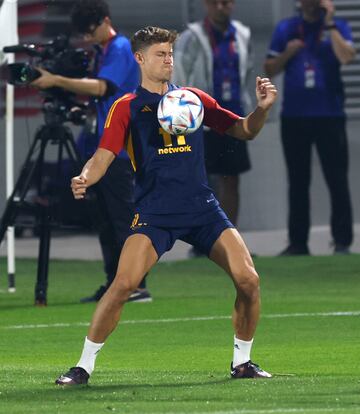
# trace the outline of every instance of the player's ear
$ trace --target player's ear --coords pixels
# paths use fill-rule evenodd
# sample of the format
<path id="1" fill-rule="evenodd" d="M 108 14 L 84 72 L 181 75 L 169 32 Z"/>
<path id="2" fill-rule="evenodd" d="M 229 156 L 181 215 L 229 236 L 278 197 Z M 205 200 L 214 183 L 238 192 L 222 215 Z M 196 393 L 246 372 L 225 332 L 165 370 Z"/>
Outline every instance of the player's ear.
<path id="1" fill-rule="evenodd" d="M 144 60 L 144 57 L 141 51 L 137 51 L 134 53 L 134 57 L 136 61 L 139 65 L 143 64 Z"/>

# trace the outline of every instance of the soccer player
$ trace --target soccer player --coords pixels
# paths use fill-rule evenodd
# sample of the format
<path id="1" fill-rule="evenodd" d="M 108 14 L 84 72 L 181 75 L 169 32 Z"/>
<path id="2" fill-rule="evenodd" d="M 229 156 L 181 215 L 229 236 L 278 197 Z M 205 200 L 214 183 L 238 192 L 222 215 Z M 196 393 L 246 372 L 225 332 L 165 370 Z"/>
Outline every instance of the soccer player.
<path id="1" fill-rule="evenodd" d="M 201 127 L 195 132 L 186 136 L 171 136 L 161 129 L 156 116 L 158 104 L 164 94 L 177 87 L 169 83 L 173 67 L 173 45 L 177 36 L 175 32 L 155 27 L 147 27 L 135 33 L 131 40 L 132 50 L 141 70 L 141 84 L 134 93 L 126 94 L 115 102 L 109 112 L 100 144 L 94 155 L 85 165 L 80 175 L 72 179 L 72 191 L 76 199 L 82 199 L 88 187 L 96 183 L 104 174 L 119 152 L 125 147 L 136 171 L 136 212 L 129 235 L 122 250 L 115 279 L 98 304 L 91 323 L 78 364 L 56 380 L 59 385 L 86 384 L 94 369 L 96 357 L 106 339 L 117 326 L 124 304 L 143 276 L 158 260 L 163 253 L 171 249 L 177 239 L 190 243 L 206 254 L 229 274 L 234 284 L 236 295 L 233 313 L 234 339 L 234 353 L 230 371 L 233 378 L 271 378 L 269 374 L 251 361 L 250 353 L 260 310 L 259 278 L 246 245 L 240 235 L 221 209 L 206 181 L 203 151 L 203 131 Z M 264 125 L 269 110 L 277 97 L 277 90 L 269 80 L 258 77 L 256 83 L 257 108 L 244 119 L 219 106 L 215 100 L 199 89 L 189 88 L 199 96 L 204 106 L 204 124 L 220 132 L 245 140 L 253 139 Z M 181 151 L 167 151 L 163 149 L 180 146 L 185 148 Z"/>

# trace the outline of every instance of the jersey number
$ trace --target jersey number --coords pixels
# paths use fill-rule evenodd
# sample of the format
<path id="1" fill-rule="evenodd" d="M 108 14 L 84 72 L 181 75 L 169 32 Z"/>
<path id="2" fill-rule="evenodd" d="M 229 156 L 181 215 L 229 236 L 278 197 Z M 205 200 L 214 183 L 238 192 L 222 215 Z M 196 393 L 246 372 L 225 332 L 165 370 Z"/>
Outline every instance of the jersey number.
<path id="1" fill-rule="evenodd" d="M 161 128 L 159 128 L 159 133 L 162 137 L 164 141 L 164 145 L 165 147 L 169 147 L 173 146 L 171 135 Z M 184 145 L 186 145 L 185 135 L 178 135 L 177 138 L 177 143 L 179 146 Z"/>

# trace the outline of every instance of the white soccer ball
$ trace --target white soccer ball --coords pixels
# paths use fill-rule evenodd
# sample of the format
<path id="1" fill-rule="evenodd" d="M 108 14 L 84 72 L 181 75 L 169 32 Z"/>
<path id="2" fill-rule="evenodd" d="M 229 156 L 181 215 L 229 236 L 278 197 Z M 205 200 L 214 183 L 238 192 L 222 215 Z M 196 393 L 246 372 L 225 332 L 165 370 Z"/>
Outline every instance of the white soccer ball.
<path id="1" fill-rule="evenodd" d="M 198 129 L 202 122 L 204 114 L 203 105 L 199 97 L 194 93 L 186 89 L 176 89 L 166 93 L 162 98 L 159 104 L 157 114 L 160 125 L 165 131 L 172 135 L 186 135 L 192 133 Z"/>

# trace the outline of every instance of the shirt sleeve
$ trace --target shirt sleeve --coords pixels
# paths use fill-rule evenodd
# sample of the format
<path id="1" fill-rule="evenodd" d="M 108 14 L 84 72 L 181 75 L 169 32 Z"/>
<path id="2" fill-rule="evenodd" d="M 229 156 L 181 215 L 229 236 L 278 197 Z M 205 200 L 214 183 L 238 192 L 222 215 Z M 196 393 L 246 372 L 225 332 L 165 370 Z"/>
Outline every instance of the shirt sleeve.
<path id="1" fill-rule="evenodd" d="M 97 75 L 97 78 L 105 80 L 113 85 L 118 89 L 127 90 L 125 86 L 127 83 L 129 76 L 133 74 L 134 70 L 138 72 L 138 66 L 134 59 L 128 39 L 123 38 L 121 42 L 117 41 L 109 46 L 109 50 L 106 52 L 102 62 L 101 67 Z"/>
<path id="2" fill-rule="evenodd" d="M 267 54 L 267 57 L 275 57 L 282 53 L 285 49 L 287 44 L 288 39 L 286 38 L 285 21 L 283 21 L 278 24 L 273 33 L 272 36 Z"/>
<path id="3" fill-rule="evenodd" d="M 339 20 L 335 19 L 335 23 L 340 33 L 343 37 L 348 43 L 353 44 L 353 38 L 351 29 L 347 21 L 343 20 Z"/>
<path id="4" fill-rule="evenodd" d="M 125 146 L 125 142 L 130 130 L 130 110 L 131 94 L 127 94 L 114 102 L 108 113 L 104 127 L 104 131 L 99 144 L 99 148 L 107 149 L 117 155 L 118 155 Z"/>
<path id="5" fill-rule="evenodd" d="M 216 100 L 206 93 L 199 89 L 190 87 L 185 88 L 195 93 L 199 97 L 203 104 L 204 108 L 204 124 L 214 130 L 223 135 L 236 121 L 238 121 L 241 117 L 230 111 L 220 106 Z"/>

